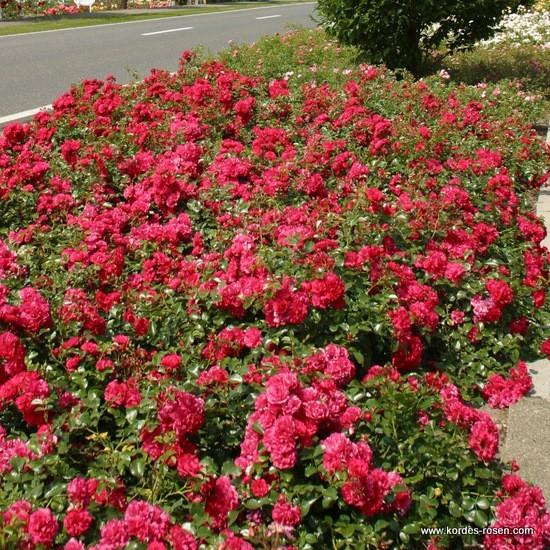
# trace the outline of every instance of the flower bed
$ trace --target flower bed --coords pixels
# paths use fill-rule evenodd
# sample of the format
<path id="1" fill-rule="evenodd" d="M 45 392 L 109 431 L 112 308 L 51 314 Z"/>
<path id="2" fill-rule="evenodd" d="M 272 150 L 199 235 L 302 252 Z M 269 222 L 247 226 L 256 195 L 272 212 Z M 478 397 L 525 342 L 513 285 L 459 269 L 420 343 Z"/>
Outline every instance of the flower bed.
<path id="1" fill-rule="evenodd" d="M 73 4 L 68 5 L 64 2 L 60 0 L 0 0 L 0 18 L 8 19 L 13 18 L 33 16 L 54 16 L 66 14 L 74 14 L 79 12 L 79 8 Z"/>
<path id="2" fill-rule="evenodd" d="M 160 8 L 173 7 L 177 5 L 176 0 L 130 0 L 127 4 L 127 8 Z M 104 9 L 111 10 L 120 8 L 120 2 L 113 0 L 98 0 L 94 5 L 94 9 Z"/>
<path id="3" fill-rule="evenodd" d="M 484 540 L 477 534 L 433 537 L 421 533 L 421 527 L 530 527 L 527 537 L 487 535 L 486 548 L 543 548 L 550 540 L 550 521 L 540 489 L 530 487 L 497 460 L 498 428 L 476 405 L 510 406 L 532 387 L 523 359 L 539 351 L 550 352 L 542 327 L 548 323 L 548 251 L 540 247 L 545 228 L 528 208 L 527 194 L 547 181 L 548 152 L 530 129 L 513 92 L 451 87 L 439 78 L 426 82 L 397 81 L 383 69 L 366 66 L 345 70 L 333 66 L 335 86 L 313 82 L 328 66 L 304 65 L 300 74 L 269 80 L 236 72 L 240 51 L 233 50 L 226 65 L 214 60 L 201 65 L 185 52 L 177 75 L 155 70 L 143 83 L 125 88 L 112 81 L 86 81 L 55 101 L 53 112 L 39 114 L 31 124 L 7 126 L 0 138 L 0 506 L 3 513 L 0 547 L 68 549 L 171 548 L 457 548 Z M 339 57 L 330 43 L 312 46 L 305 32 L 300 56 Z M 280 56 L 293 37 L 276 39 Z"/>

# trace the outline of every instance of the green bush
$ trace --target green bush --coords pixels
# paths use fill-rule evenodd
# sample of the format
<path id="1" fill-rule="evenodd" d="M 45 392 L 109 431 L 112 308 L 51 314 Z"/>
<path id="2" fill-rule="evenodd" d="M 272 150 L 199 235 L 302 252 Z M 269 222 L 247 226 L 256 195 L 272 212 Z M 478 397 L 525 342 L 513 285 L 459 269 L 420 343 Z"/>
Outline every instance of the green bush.
<path id="1" fill-rule="evenodd" d="M 391 68 L 405 68 L 417 75 L 422 73 L 434 49 L 444 42 L 447 50 L 452 52 L 459 48 L 470 45 L 491 34 L 491 28 L 500 17 L 505 9 L 517 10 L 521 0 L 417 0 L 405 2 L 401 0 L 319 0 L 318 7 L 322 25 L 332 35 L 338 38 L 342 43 L 354 45 L 360 48 L 372 62 L 382 62 Z M 526 0 L 522 5 L 532 5 L 534 0 Z"/>
<path id="2" fill-rule="evenodd" d="M 456 53 L 447 63 L 448 71 L 453 80 L 471 84 L 482 82 L 496 83 L 502 80 L 514 80 L 520 83 L 523 91 L 530 95 L 542 95 L 546 100 L 550 100 L 550 90 L 548 86 L 550 79 L 550 50 L 536 45 L 523 45 L 519 47 L 513 44 L 504 43 L 496 47 L 485 48 L 481 47 L 468 51 Z"/>
<path id="3" fill-rule="evenodd" d="M 336 41 L 328 39 L 325 33 L 320 30 L 310 30 L 297 29 L 282 36 L 278 34 L 265 37 L 253 44 L 233 44 L 231 48 L 216 56 L 232 69 L 247 74 L 252 74 L 263 77 L 267 80 L 285 78 L 289 79 L 290 86 L 299 88 L 305 82 L 314 81 L 335 86 L 342 86 L 349 79 L 346 75 L 351 69 L 356 68 L 359 52 L 356 48 L 339 46 Z"/>

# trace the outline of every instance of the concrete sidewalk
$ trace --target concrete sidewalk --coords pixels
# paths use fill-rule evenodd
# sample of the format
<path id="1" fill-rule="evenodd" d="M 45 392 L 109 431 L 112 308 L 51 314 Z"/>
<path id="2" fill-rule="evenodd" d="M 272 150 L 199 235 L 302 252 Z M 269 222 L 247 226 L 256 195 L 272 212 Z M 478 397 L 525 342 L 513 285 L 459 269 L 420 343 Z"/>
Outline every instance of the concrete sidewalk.
<path id="1" fill-rule="evenodd" d="M 502 460 L 506 462 L 516 460 L 520 466 L 519 475 L 542 488 L 546 501 L 550 505 L 550 360 L 542 359 L 528 365 L 534 386 L 530 395 L 511 407 L 506 411 L 491 410 L 491 414 L 501 429 L 502 442 L 500 452 Z M 540 190 L 537 206 L 537 214 L 544 220 L 547 230 L 547 235 L 542 244 L 550 249 L 550 186 Z M 550 132 L 546 142 L 550 144 Z M 550 327 L 546 336 L 550 337 Z"/>

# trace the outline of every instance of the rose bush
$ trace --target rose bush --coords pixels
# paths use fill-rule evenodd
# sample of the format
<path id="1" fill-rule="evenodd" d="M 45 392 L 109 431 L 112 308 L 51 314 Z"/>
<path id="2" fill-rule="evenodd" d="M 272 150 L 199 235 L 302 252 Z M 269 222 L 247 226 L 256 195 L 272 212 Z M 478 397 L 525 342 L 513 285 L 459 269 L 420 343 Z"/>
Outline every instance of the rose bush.
<path id="1" fill-rule="evenodd" d="M 8 125 L 0 137 L 0 546 L 8 548 L 122 549 L 265 548 L 457 548 L 484 541 L 478 536 L 426 538 L 422 526 L 533 525 L 532 549 L 550 543 L 550 518 L 539 489 L 530 487 L 498 461 L 498 427 L 477 405 L 509 406 L 531 389 L 523 360 L 547 349 L 549 254 L 541 245 L 545 227 L 530 210 L 530 195 L 548 180 L 548 151 L 531 130 L 515 89 L 452 87 L 442 80 L 398 81 L 384 68 L 319 66 L 289 56 L 277 79 L 238 72 L 239 52 L 233 49 L 226 62 L 199 62 L 187 51 L 176 74 L 155 70 L 142 82 L 125 88 L 112 80 L 87 80 L 56 100 L 52 112 L 38 114 L 32 123 Z M 301 39 L 305 55 L 341 58 L 318 34 L 300 33 L 277 39 L 280 51 Z M 485 538 L 487 548 L 519 547 L 511 535 Z M 316 83 L 321 71 L 333 72 L 336 85 Z"/>

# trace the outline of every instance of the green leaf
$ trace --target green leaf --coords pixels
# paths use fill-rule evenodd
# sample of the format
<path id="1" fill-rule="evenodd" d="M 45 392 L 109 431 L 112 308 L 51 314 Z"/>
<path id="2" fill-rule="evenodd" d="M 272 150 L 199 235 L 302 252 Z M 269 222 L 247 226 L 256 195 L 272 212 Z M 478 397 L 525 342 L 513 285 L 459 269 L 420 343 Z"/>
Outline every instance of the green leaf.
<path id="1" fill-rule="evenodd" d="M 348 538 L 352 537 L 354 533 L 356 530 L 356 525 L 352 523 L 353 524 L 341 525 L 339 524 L 335 529 L 335 531 L 341 534 L 345 537 Z"/>
<path id="2" fill-rule="evenodd" d="M 304 501 L 301 506 L 301 511 L 303 516 L 305 516 L 308 514 L 311 507 L 320 497 L 320 495 L 316 495 L 316 496 L 310 498 Z"/>
<path id="3" fill-rule="evenodd" d="M 304 473 L 305 477 L 309 477 L 308 478 L 314 475 L 318 472 L 318 470 L 317 466 L 313 465 L 308 465 L 305 469 Z"/>
<path id="4" fill-rule="evenodd" d="M 120 461 L 126 464 L 130 464 L 132 461 L 132 455 L 128 452 L 122 452 L 118 454 L 118 457 Z"/>
<path id="5" fill-rule="evenodd" d="M 462 508 L 465 510 L 472 510 L 474 507 L 476 502 L 473 498 L 469 497 L 464 497 L 462 501 Z"/>
<path id="6" fill-rule="evenodd" d="M 452 481 L 457 481 L 459 474 L 458 470 L 454 470 L 448 470 L 447 473 L 447 478 L 451 480 Z"/>
<path id="7" fill-rule="evenodd" d="M 239 467 L 235 465 L 234 461 L 229 460 L 229 461 L 224 462 L 222 466 L 221 471 L 223 475 L 239 475 L 241 471 Z"/>
<path id="8" fill-rule="evenodd" d="M 449 502 L 449 513 L 454 517 L 458 517 L 462 516 L 463 511 L 461 507 L 454 501 Z"/>
<path id="9" fill-rule="evenodd" d="M 476 526 L 480 527 L 481 528 L 485 527 L 488 523 L 488 518 L 486 513 L 481 510 L 476 510 L 474 513 L 473 520 Z"/>
<path id="10" fill-rule="evenodd" d="M 481 498 L 483 499 L 479 499 L 476 503 L 476 505 L 479 509 L 486 510 L 490 507 L 490 502 L 485 498 Z"/>
<path id="11" fill-rule="evenodd" d="M 144 474 L 145 470 L 145 460 L 144 458 L 140 458 L 131 462 L 130 467 L 130 471 L 133 476 L 138 478 L 142 478 Z"/>
<path id="12" fill-rule="evenodd" d="M 402 530 L 405 533 L 409 535 L 411 534 L 415 534 L 420 532 L 420 525 L 417 523 L 412 523 L 404 526 Z"/>
<path id="13" fill-rule="evenodd" d="M 262 506 L 261 502 L 257 499 L 251 498 L 253 499 L 250 499 L 246 500 L 245 505 L 246 508 L 255 510 L 261 508 Z"/>
<path id="14" fill-rule="evenodd" d="M 129 424 L 133 424 L 137 416 L 138 412 L 137 408 L 126 409 L 126 419 Z"/>
<path id="15" fill-rule="evenodd" d="M 34 487 L 33 488 L 30 494 L 34 498 L 32 499 L 37 499 L 42 495 L 43 489 L 43 484 L 40 483 Z"/>
<path id="16" fill-rule="evenodd" d="M 62 483 L 58 483 L 54 485 L 44 494 L 44 499 L 46 499 L 47 500 L 64 492 L 66 488 L 66 485 Z"/>
<path id="17" fill-rule="evenodd" d="M 328 497 L 323 497 L 321 504 L 323 509 L 327 509 L 331 507 L 335 500 L 335 499 Z"/>
<path id="18" fill-rule="evenodd" d="M 352 354 L 357 363 L 361 365 L 364 364 L 365 360 L 365 358 L 363 354 L 358 350 L 357 349 L 353 349 L 352 352 Z"/>

